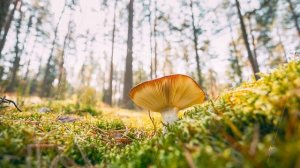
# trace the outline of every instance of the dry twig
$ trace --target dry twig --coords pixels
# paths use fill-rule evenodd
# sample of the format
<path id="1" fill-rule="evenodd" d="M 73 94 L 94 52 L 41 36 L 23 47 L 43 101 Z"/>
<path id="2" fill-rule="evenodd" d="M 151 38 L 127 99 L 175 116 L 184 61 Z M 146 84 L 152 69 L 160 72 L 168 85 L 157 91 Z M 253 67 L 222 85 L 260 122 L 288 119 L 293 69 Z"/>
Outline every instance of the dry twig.
<path id="1" fill-rule="evenodd" d="M 155 135 L 157 131 L 156 125 L 155 124 L 154 119 L 151 115 L 151 114 L 149 109 L 148 114 L 150 119 L 153 125 L 154 130 L 153 135 Z"/>
<path id="2" fill-rule="evenodd" d="M 5 95 L 4 97 L 0 97 L 0 108 L 2 108 L 7 107 L 2 105 L 7 104 L 13 104 L 18 111 L 22 112 L 22 111 L 17 105 L 14 101 L 7 99 L 6 99 Z"/>

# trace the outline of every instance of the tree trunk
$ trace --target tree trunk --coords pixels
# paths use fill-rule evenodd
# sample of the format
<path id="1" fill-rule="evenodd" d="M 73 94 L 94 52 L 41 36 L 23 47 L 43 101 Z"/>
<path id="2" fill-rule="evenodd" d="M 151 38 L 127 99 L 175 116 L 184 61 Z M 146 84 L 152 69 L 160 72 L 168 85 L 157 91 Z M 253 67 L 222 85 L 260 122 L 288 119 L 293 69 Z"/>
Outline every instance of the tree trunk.
<path id="1" fill-rule="evenodd" d="M 41 76 L 42 72 L 43 65 L 42 64 L 42 57 L 38 57 L 40 58 L 38 59 L 39 65 L 38 70 L 35 76 L 38 78 Z"/>
<path id="2" fill-rule="evenodd" d="M 26 67 L 26 71 L 23 79 L 26 81 L 28 80 L 30 70 L 31 60 L 30 58 L 27 62 Z"/>
<path id="3" fill-rule="evenodd" d="M 0 36 L 1 38 L 1 34 L 3 27 L 4 27 L 6 18 L 9 11 L 9 7 L 11 3 L 11 0 L 4 0 L 0 1 Z"/>
<path id="4" fill-rule="evenodd" d="M 37 38 L 36 36 L 32 46 L 31 51 L 27 53 L 26 51 L 26 55 L 29 55 L 29 59 L 27 63 L 25 76 L 24 77 L 23 79 L 26 81 L 27 81 L 29 74 L 30 70 L 31 58 L 35 50 L 35 47 L 37 42 Z"/>
<path id="5" fill-rule="evenodd" d="M 286 51 L 284 46 L 282 40 L 278 27 L 276 27 L 276 33 L 279 39 L 279 45 L 281 46 L 284 58 L 284 62 L 287 63 L 288 61 L 288 59 Z"/>
<path id="6" fill-rule="evenodd" d="M 129 98 L 128 94 L 133 85 L 133 74 L 132 65 L 133 59 L 132 55 L 133 51 L 132 52 L 133 44 L 133 13 L 134 11 L 133 6 L 134 0 L 130 0 L 128 7 L 128 15 L 129 13 L 128 20 L 128 33 L 127 48 L 126 65 L 124 79 L 123 99 L 123 105 L 128 108 L 133 108 L 133 105 Z"/>
<path id="7" fill-rule="evenodd" d="M 16 86 L 17 86 L 17 73 L 19 69 L 20 65 L 20 47 L 19 49 L 20 40 L 19 38 L 21 26 L 22 21 L 23 13 L 21 10 L 21 4 L 18 8 L 20 15 L 17 21 L 16 26 L 16 35 L 15 52 L 15 57 L 13 62 L 13 66 L 11 70 L 11 78 L 7 88 L 6 87 L 6 92 L 12 92 L 14 91 Z"/>
<path id="8" fill-rule="evenodd" d="M 250 48 L 250 45 L 248 41 L 248 36 L 245 25 L 242 14 L 241 15 L 240 5 L 238 0 L 235 0 L 236 4 L 237 12 L 238 10 L 238 15 L 239 19 L 242 32 L 242 34 L 245 46 L 247 50 L 248 56 L 248 58 L 250 62 L 255 78 L 257 81 L 260 77 L 256 74 L 259 72 L 259 67 L 256 59 L 254 58 Z"/>
<path id="9" fill-rule="evenodd" d="M 115 0 L 114 9 L 113 23 L 112 40 L 111 57 L 110 64 L 110 68 L 109 83 L 108 96 L 107 103 L 110 105 L 112 105 L 112 99 L 113 81 L 114 63 L 113 61 L 114 57 L 114 48 L 115 38 L 116 22 L 116 12 L 117 4 L 117 0 Z"/>
<path id="10" fill-rule="evenodd" d="M 192 19 L 193 36 L 194 47 L 195 53 L 195 57 L 197 66 L 197 70 L 198 84 L 201 86 L 203 86 L 203 79 L 201 70 L 200 59 L 198 51 L 198 39 L 197 32 L 195 24 L 195 20 L 193 10 L 193 2 L 194 1 L 190 0 L 191 19 Z"/>
<path id="11" fill-rule="evenodd" d="M 13 19 L 15 11 L 20 1 L 21 0 L 15 0 L 14 2 L 14 6 L 9 15 L 8 14 L 8 18 L 4 25 L 4 31 L 0 41 L 0 60 L 2 57 L 2 53 L 6 40 L 7 35 L 10 28 L 11 23 Z"/>
<path id="12" fill-rule="evenodd" d="M 27 25 L 26 35 L 25 35 L 23 43 L 21 48 L 20 49 L 20 56 L 21 58 L 25 47 L 25 44 L 27 44 L 27 40 L 29 35 L 30 35 L 30 29 L 32 25 L 33 13 L 29 18 Z"/>
<path id="13" fill-rule="evenodd" d="M 157 26 L 157 0 L 155 0 L 155 5 L 154 3 L 155 7 L 154 20 L 154 26 L 153 30 L 154 38 L 154 77 L 157 78 L 157 55 L 158 55 L 157 52 L 157 28 L 156 30 Z"/>
<path id="14" fill-rule="evenodd" d="M 65 53 L 68 45 L 70 41 L 70 37 L 71 23 L 71 17 L 72 19 L 71 15 L 69 21 L 68 26 L 68 30 L 66 35 L 65 36 L 62 50 L 61 55 L 59 62 L 59 70 L 58 81 L 57 92 L 56 97 L 59 98 L 59 99 L 64 97 L 64 93 L 66 84 L 66 69 L 64 67 L 64 63 Z"/>
<path id="15" fill-rule="evenodd" d="M 251 39 L 253 50 L 254 61 L 255 59 L 256 61 L 257 63 L 257 55 L 256 48 L 255 37 L 253 33 L 254 30 L 253 29 L 251 19 L 251 14 L 248 15 L 249 24 L 249 28 Z M 254 13 L 252 14 L 255 14 L 255 10 Z"/>
<path id="16" fill-rule="evenodd" d="M 2 78 L 4 74 L 4 67 L 2 66 L 0 66 L 0 82 L 2 82 Z"/>
<path id="17" fill-rule="evenodd" d="M 47 62 L 43 79 L 42 84 L 40 95 L 42 97 L 46 97 L 50 96 L 52 82 L 49 78 L 49 74 L 51 70 L 52 67 L 51 66 L 53 60 L 54 50 L 56 42 L 58 30 L 62 17 L 65 11 L 67 5 L 65 1 L 65 3 L 64 6 L 60 14 L 60 16 L 57 24 L 54 31 L 54 38 L 52 42 L 52 47 L 50 52 L 50 56 L 48 58 Z"/>
<path id="18" fill-rule="evenodd" d="M 290 11 L 291 9 L 292 16 L 293 22 L 294 20 L 295 27 L 297 31 L 299 37 L 300 39 L 300 24 L 298 20 L 299 14 L 298 16 L 295 10 L 291 0 L 287 0 L 287 1 L 289 5 Z"/>
<path id="19" fill-rule="evenodd" d="M 23 79 L 26 82 L 24 86 L 23 84 L 22 91 L 22 95 L 29 95 L 30 93 L 30 88 L 32 81 L 27 81 L 29 76 L 31 60 L 31 56 L 35 48 L 36 43 L 37 39 L 36 37 L 33 43 L 33 44 L 33 45 L 30 52 L 29 59 L 27 62 L 26 67 L 26 71 L 24 76 Z M 25 44 L 27 44 L 28 34 L 29 36 L 31 25 L 32 27 L 32 20 L 34 16 L 33 12 L 29 18 L 29 21 L 28 21 L 26 34 L 22 45 L 21 50 L 20 56 L 22 59 L 23 55 L 22 57 L 24 50 Z M 27 54 L 28 56 L 28 52 L 24 52 Z"/>
<path id="20" fill-rule="evenodd" d="M 214 69 L 209 69 L 208 72 L 207 76 L 208 76 L 209 86 L 210 86 L 209 91 L 209 96 L 212 98 L 216 98 L 218 94 L 217 86 L 216 73 L 216 72 L 212 70 Z"/>
<path id="21" fill-rule="evenodd" d="M 236 71 L 239 78 L 239 83 L 242 83 L 243 80 L 241 67 L 239 62 L 238 53 L 237 47 L 235 41 L 234 42 L 233 31 L 231 21 L 229 17 L 227 17 L 229 22 L 229 26 L 231 38 L 234 52 L 235 57 Z"/>
<path id="22" fill-rule="evenodd" d="M 86 56 L 83 61 L 83 65 L 82 63 L 79 74 L 80 83 L 80 87 L 84 87 L 87 86 L 87 75 L 84 74 L 86 74 L 88 70 L 87 68 L 87 64 L 88 60 Z M 83 52 L 87 55 L 88 55 L 87 53 L 89 42 L 90 32 L 88 29 L 86 32 Z M 106 54 L 105 53 L 105 58 L 106 58 Z M 105 64 L 106 62 L 106 61 L 105 59 Z M 104 77 L 103 77 L 104 79 L 106 78 Z M 103 84 L 105 83 L 104 81 Z"/>
<path id="23" fill-rule="evenodd" d="M 148 9 L 149 12 L 148 17 L 148 21 L 150 29 L 150 39 L 149 37 L 150 41 L 149 40 L 150 44 L 150 79 L 153 79 L 153 63 L 152 56 L 153 52 L 152 41 L 153 32 L 152 34 L 152 26 L 151 22 L 152 24 L 152 19 L 151 14 L 152 16 L 151 7 L 151 1 L 153 0 L 149 0 L 149 4 Z"/>

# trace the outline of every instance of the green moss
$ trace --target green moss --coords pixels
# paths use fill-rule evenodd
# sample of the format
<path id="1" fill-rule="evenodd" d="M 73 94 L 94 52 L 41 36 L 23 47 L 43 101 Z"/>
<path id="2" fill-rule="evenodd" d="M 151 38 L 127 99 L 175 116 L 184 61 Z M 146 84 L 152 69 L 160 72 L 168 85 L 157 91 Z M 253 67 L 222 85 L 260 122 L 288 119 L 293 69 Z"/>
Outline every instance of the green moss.
<path id="1" fill-rule="evenodd" d="M 123 122 L 121 121 L 123 120 L 115 119 L 113 120 L 102 120 L 98 121 L 97 126 L 98 128 L 106 130 L 118 130 L 125 129 L 125 126 Z"/>
<path id="2" fill-rule="evenodd" d="M 223 94 L 217 101 L 208 101 L 204 104 L 186 112 L 184 118 L 168 128 L 168 133 L 142 142 L 137 142 L 121 150 L 121 154 L 113 158 L 114 165 L 126 167 L 187 167 L 193 164 L 199 167 L 295 167 L 299 160 L 300 147 L 295 144 L 300 144 L 300 126 L 299 122 L 300 116 L 300 62 L 293 62 L 280 68 L 269 75 L 263 75 L 262 79 L 256 82 L 244 83 L 241 86 Z"/>
<path id="3" fill-rule="evenodd" d="M 202 105 L 196 106 L 185 112 L 184 116 L 173 125 L 168 126 L 166 135 L 159 133 L 151 137 L 149 132 L 128 127 L 120 118 L 105 116 L 101 110 L 87 104 L 66 104 L 54 101 L 49 103 L 25 107 L 22 113 L 13 110 L 1 111 L 0 122 L 0 167 L 23 167 L 27 165 L 47 167 L 50 164 L 61 167 L 72 166 L 94 165 L 100 167 L 190 167 L 194 166 L 199 167 L 293 167 L 299 166 L 300 140 L 300 62 L 292 62 L 279 68 L 267 76 L 262 73 L 260 81 L 244 83 L 239 87 L 226 92 L 214 101 L 209 100 Z M 28 148 L 34 144 L 42 144 L 52 145 L 52 147 L 41 148 L 39 154 L 36 148 L 32 148 L 32 154 L 28 156 Z M 75 122 L 58 122 L 58 116 L 68 116 L 78 118 Z M 39 113 L 38 109 L 42 107 L 49 107 L 52 111 L 45 113 Z"/>

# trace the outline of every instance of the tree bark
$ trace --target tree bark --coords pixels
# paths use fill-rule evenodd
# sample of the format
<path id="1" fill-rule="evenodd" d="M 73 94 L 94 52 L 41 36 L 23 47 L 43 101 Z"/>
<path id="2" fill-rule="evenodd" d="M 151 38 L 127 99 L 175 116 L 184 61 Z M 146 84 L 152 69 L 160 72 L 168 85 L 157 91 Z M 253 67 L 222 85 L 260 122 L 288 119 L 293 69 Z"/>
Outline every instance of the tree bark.
<path id="1" fill-rule="evenodd" d="M 63 98 L 64 96 L 64 92 L 66 84 L 66 69 L 64 67 L 64 63 L 65 53 L 68 45 L 70 41 L 70 37 L 71 23 L 71 15 L 68 24 L 68 30 L 66 35 L 65 36 L 62 50 L 61 55 L 59 62 L 59 70 L 58 81 L 57 92 L 56 97 L 59 98 Z"/>
<path id="2" fill-rule="evenodd" d="M 286 51 L 284 46 L 282 40 L 279 30 L 278 26 L 277 28 L 276 26 L 276 33 L 279 39 L 279 45 L 281 46 L 284 58 L 284 62 L 287 63 L 288 61 L 288 59 Z"/>
<path id="3" fill-rule="evenodd" d="M 26 51 L 26 55 L 29 55 L 29 59 L 27 63 L 25 76 L 24 76 L 23 80 L 27 81 L 29 75 L 30 69 L 31 59 L 33 54 L 35 50 L 35 47 L 37 42 L 37 38 L 36 36 L 32 46 L 31 51 L 27 53 Z"/>
<path id="4" fill-rule="evenodd" d="M 256 48 L 255 37 L 253 33 L 254 30 L 253 29 L 251 19 L 251 14 L 249 14 L 248 17 L 249 23 L 249 27 L 251 39 L 253 50 L 252 48 L 253 52 L 254 60 L 256 60 L 257 63 L 257 55 Z M 255 14 L 255 10 L 254 13 L 252 14 Z"/>
<path id="5" fill-rule="evenodd" d="M 152 19 L 151 14 L 152 16 L 151 7 L 151 1 L 153 0 L 149 0 L 148 13 L 149 11 L 148 18 L 148 22 L 150 29 L 150 36 L 149 41 L 150 39 L 149 43 L 150 41 L 150 79 L 153 79 L 153 62 L 152 58 L 153 60 L 152 56 L 153 52 L 152 41 L 153 32 L 152 31 Z"/>
<path id="6" fill-rule="evenodd" d="M 195 53 L 195 57 L 197 66 L 197 70 L 198 84 L 201 86 L 203 86 L 203 79 L 201 70 L 200 59 L 198 51 L 198 37 L 196 28 L 195 24 L 195 20 L 193 10 L 193 2 L 194 1 L 190 0 L 191 19 L 192 19 L 193 36 L 194 47 Z"/>
<path id="7" fill-rule="evenodd" d="M 12 92 L 14 91 L 16 86 L 17 86 L 17 73 L 19 69 L 20 65 L 20 50 L 19 46 L 20 42 L 20 36 L 19 38 L 22 21 L 23 13 L 21 10 L 21 4 L 18 8 L 20 15 L 17 21 L 16 26 L 16 36 L 15 51 L 15 57 L 13 62 L 13 66 L 11 70 L 11 78 L 7 88 L 6 87 L 6 92 Z"/>
<path id="8" fill-rule="evenodd" d="M 21 0 L 15 0 L 14 2 L 14 6 L 9 15 L 8 14 L 8 18 L 4 25 L 4 31 L 0 41 L 0 60 L 2 57 L 2 53 L 6 40 L 7 35 L 10 28 L 11 23 L 13 19 L 15 11 L 16 10 L 18 5 L 20 1 Z"/>
<path id="9" fill-rule="evenodd" d="M 237 47 L 235 41 L 234 42 L 233 31 L 231 21 L 229 17 L 227 17 L 229 22 L 229 26 L 231 38 L 232 43 L 235 57 L 236 71 L 239 78 L 239 83 L 242 83 L 243 79 L 241 67 L 239 62 L 238 53 Z"/>
<path id="10" fill-rule="evenodd" d="M 113 81 L 114 65 L 113 66 L 114 62 L 113 60 L 114 58 L 114 49 L 115 39 L 116 23 L 116 12 L 117 4 L 117 0 L 115 0 L 114 7 L 113 25 L 112 38 L 112 44 L 111 53 L 110 68 L 109 83 L 108 96 L 107 103 L 110 105 L 112 105 L 112 99 Z"/>
<path id="11" fill-rule="evenodd" d="M 153 30 L 154 38 L 154 77 L 157 78 L 157 54 L 158 56 L 157 51 L 157 28 L 156 30 L 157 26 L 157 0 L 155 0 L 154 6 L 155 5 L 154 21 L 154 26 Z"/>
<path id="12" fill-rule="evenodd" d="M 250 62 L 252 69 L 253 72 L 256 80 L 258 80 L 260 78 L 257 74 L 259 71 L 260 73 L 259 68 L 257 61 L 254 57 L 251 51 L 250 46 L 248 39 L 248 35 L 246 29 L 242 14 L 241 15 L 240 4 L 238 0 L 235 0 L 236 4 L 235 3 L 238 13 L 238 15 L 242 32 L 242 34 L 245 46 L 247 50 L 248 56 L 248 58 Z"/>
<path id="13" fill-rule="evenodd" d="M 1 36 L 2 30 L 5 24 L 5 22 L 7 15 L 9 11 L 9 7 L 11 3 L 11 0 L 4 0 L 0 1 L 0 38 Z"/>
<path id="14" fill-rule="evenodd" d="M 299 14 L 298 16 L 295 10 L 291 0 L 287 0 L 287 1 L 289 5 L 290 11 L 291 9 L 292 16 L 293 22 L 294 20 L 295 27 L 297 31 L 299 37 L 300 39 L 300 24 L 298 20 Z"/>
<path id="15" fill-rule="evenodd" d="M 33 13 L 29 18 L 27 25 L 26 35 L 25 35 L 23 43 L 21 48 L 20 49 L 20 56 L 22 57 L 25 46 L 25 44 L 27 44 L 28 37 L 30 34 L 30 29 L 32 25 Z"/>
<path id="16" fill-rule="evenodd" d="M 123 106 L 127 108 L 133 108 L 133 105 L 129 98 L 128 94 L 133 85 L 133 74 L 132 65 L 133 59 L 132 55 L 133 51 L 132 52 L 133 44 L 133 13 L 134 11 L 133 6 L 134 0 L 130 0 L 128 7 L 128 12 L 129 16 L 128 17 L 128 31 L 127 50 L 126 63 L 124 79 L 123 99 Z"/>
<path id="17" fill-rule="evenodd" d="M 54 37 L 52 43 L 52 47 L 50 52 L 50 56 L 48 58 L 47 62 L 43 79 L 42 84 L 40 95 L 42 97 L 46 97 L 50 96 L 52 81 L 49 81 L 49 74 L 51 69 L 51 65 L 53 60 L 54 50 L 56 42 L 58 30 L 61 20 L 66 8 L 67 4 L 66 1 L 64 5 L 64 6 L 60 14 L 60 16 L 57 24 L 54 31 Z"/>
<path id="18" fill-rule="evenodd" d="M 26 67 L 26 71 L 23 79 L 24 79 L 26 82 L 29 76 L 30 68 L 31 63 L 31 59 L 30 58 L 27 62 Z"/>

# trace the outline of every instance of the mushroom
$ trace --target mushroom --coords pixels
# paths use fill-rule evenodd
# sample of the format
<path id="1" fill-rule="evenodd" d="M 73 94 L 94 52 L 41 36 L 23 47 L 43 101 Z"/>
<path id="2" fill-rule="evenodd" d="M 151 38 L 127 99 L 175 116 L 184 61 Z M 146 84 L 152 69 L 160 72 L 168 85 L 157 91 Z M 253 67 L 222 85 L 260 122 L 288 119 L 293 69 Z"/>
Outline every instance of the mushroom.
<path id="1" fill-rule="evenodd" d="M 205 98 L 205 94 L 198 84 L 190 77 L 185 75 L 180 74 L 171 75 L 159 78 L 141 83 L 131 89 L 129 95 L 133 102 L 138 106 L 144 109 L 161 113 L 164 124 L 172 124 L 178 119 L 177 115 L 178 111 L 196 104 L 201 104 Z"/>

